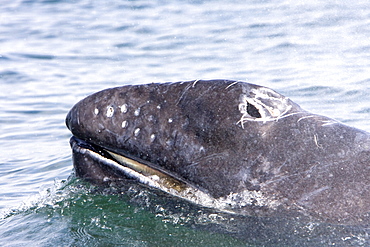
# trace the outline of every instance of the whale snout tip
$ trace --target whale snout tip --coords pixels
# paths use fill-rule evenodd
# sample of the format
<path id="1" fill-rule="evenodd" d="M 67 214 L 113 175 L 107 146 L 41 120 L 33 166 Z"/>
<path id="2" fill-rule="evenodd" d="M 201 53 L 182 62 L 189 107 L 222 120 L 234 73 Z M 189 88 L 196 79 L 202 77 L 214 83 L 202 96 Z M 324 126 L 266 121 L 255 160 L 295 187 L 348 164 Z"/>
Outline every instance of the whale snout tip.
<path id="1" fill-rule="evenodd" d="M 76 125 L 77 123 L 78 125 L 78 116 L 77 112 L 74 106 L 74 108 L 71 109 L 68 113 L 65 120 L 65 123 L 68 129 L 73 133 L 73 130 Z"/>
<path id="2" fill-rule="evenodd" d="M 69 130 L 71 130 L 71 123 L 70 125 L 71 119 L 71 111 L 69 111 L 66 117 L 65 122 L 66 125 Z"/>

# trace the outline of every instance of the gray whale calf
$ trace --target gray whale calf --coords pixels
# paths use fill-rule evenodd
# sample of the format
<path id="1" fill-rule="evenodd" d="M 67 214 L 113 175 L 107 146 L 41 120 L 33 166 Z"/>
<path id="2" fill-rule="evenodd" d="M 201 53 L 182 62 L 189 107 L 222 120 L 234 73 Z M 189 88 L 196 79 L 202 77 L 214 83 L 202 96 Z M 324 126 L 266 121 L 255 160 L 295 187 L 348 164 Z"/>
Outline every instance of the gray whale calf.
<path id="1" fill-rule="evenodd" d="M 74 167 L 77 175 L 97 184 L 107 185 L 131 179 L 201 205 L 238 214 L 260 217 L 301 215 L 314 221 L 347 225 L 368 224 L 370 208 L 370 133 L 350 127 L 327 117 L 313 114 L 302 109 L 289 99 L 268 88 L 238 81 L 224 80 L 197 80 L 182 82 L 125 86 L 103 90 L 80 101 L 68 113 L 66 123 L 73 135 L 70 142 L 72 147 Z"/>

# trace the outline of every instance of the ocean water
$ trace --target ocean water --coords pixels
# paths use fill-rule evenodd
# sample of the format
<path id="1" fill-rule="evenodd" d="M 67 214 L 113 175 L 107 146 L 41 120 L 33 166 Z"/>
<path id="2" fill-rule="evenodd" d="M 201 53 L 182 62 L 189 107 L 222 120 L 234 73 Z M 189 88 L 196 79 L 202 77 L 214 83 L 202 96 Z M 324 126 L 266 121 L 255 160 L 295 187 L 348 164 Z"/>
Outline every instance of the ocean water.
<path id="1" fill-rule="evenodd" d="M 133 185 L 128 195 L 113 195 L 100 191 L 73 177 L 69 139 L 71 135 L 64 124 L 65 115 L 77 101 L 98 90 L 121 85 L 200 79 L 235 79 L 270 87 L 295 101 L 307 110 L 334 118 L 354 127 L 370 131 L 370 4 L 367 0 L 353 1 L 291 1 L 287 0 L 269 1 L 201 1 L 127 0 L 115 1 L 69 0 L 15 0 L 1 1 L 0 9 L 0 246 L 7 246 L 213 246 L 245 246 L 251 243 L 221 232 L 196 228 L 192 222 L 212 221 L 212 217 L 223 217 L 209 213 L 205 219 L 189 212 L 189 206 L 183 205 L 176 211 L 161 209 L 161 201 L 150 191 L 141 191 Z M 337 245 L 369 245 L 367 236 L 344 236 Z"/>

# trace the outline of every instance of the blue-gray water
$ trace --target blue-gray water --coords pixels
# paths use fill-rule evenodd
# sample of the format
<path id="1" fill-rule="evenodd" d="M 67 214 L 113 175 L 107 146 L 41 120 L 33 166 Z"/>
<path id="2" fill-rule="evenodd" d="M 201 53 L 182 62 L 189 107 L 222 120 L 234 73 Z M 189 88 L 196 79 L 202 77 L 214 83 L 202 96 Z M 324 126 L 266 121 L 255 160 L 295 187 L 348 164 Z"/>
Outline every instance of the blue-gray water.
<path id="1" fill-rule="evenodd" d="M 270 87 L 289 97 L 307 110 L 334 118 L 370 132 L 370 4 L 368 0 L 358 1 L 272 1 L 163 1 L 159 0 L 135 1 L 95 1 L 81 0 L 59 1 L 16 0 L 0 2 L 0 246 L 107 246 L 111 245 L 134 246 L 230 246 L 247 245 L 243 241 L 210 231 L 201 231 L 184 225 L 188 218 L 180 216 L 154 213 L 145 207 L 145 196 L 139 195 L 128 198 L 89 192 L 82 182 L 69 177 L 72 172 L 71 154 L 68 142 L 70 135 L 64 124 L 65 116 L 74 103 L 86 96 L 104 88 L 128 84 L 219 78 L 242 80 Z M 366 239 L 358 238 L 357 245 L 369 244 Z M 343 245 L 348 244 L 352 236 L 343 236 Z M 139 203 L 131 202 L 138 199 Z"/>

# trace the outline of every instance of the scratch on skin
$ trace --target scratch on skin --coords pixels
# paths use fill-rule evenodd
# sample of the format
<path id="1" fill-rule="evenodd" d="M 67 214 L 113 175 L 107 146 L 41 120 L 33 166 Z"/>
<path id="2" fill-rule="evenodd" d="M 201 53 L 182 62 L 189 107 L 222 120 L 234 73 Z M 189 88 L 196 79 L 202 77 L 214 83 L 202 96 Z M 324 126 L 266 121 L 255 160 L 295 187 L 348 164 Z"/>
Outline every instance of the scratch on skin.
<path id="1" fill-rule="evenodd" d="M 278 174 L 276 174 L 275 178 L 269 180 L 265 182 L 263 182 L 267 185 L 279 182 L 285 179 L 292 178 L 290 177 L 300 176 L 306 174 L 306 176 L 308 176 L 313 173 L 315 169 L 319 167 L 320 165 L 320 168 L 325 168 L 331 166 L 330 164 L 328 165 L 322 165 L 319 163 L 312 165 L 308 170 L 291 174 L 284 175 Z M 327 172 L 325 170 L 319 171 L 321 170 L 318 170 L 314 172 L 318 173 L 316 174 L 322 174 Z M 282 166 L 279 167 L 279 171 L 285 164 L 286 166 L 286 162 L 284 162 Z"/>
<path id="2" fill-rule="evenodd" d="M 194 88 L 196 85 L 200 80 L 198 79 L 196 80 L 191 84 L 190 84 L 184 88 L 184 89 L 181 95 L 178 99 L 175 104 L 177 106 L 183 98 L 186 93 L 190 88 Z M 204 94 L 204 93 L 200 95 L 200 96 Z"/>
<path id="3" fill-rule="evenodd" d="M 323 121 L 322 120 L 323 124 L 322 126 L 326 126 L 331 125 L 338 123 L 337 121 L 333 120 L 326 120 L 328 121 Z"/>
<path id="4" fill-rule="evenodd" d="M 297 120 L 297 123 L 304 119 L 315 117 L 314 115 L 312 115 L 308 116 L 302 117 Z"/>
<path id="5" fill-rule="evenodd" d="M 319 148 L 323 148 L 323 147 L 320 143 L 319 145 L 318 138 L 317 134 L 314 134 L 314 141 L 317 147 Z"/>
<path id="6" fill-rule="evenodd" d="M 255 90 L 255 97 L 253 98 L 246 95 L 242 95 L 242 101 L 238 107 L 241 114 L 242 112 L 242 118 L 236 123 L 239 124 L 239 122 L 244 130 L 244 124 L 248 121 L 259 121 L 265 123 L 269 121 L 277 121 L 283 118 L 303 113 L 304 112 L 299 112 L 287 114 L 289 110 L 290 110 L 292 106 L 287 104 L 287 98 L 275 98 L 261 92 Z M 248 112 L 248 104 L 253 105 L 258 111 L 261 116 L 260 118 L 251 117 Z M 268 99 L 272 101 L 270 106 L 263 102 L 259 99 Z M 278 109 L 276 101 L 278 101 L 278 104 L 284 107 L 283 109 Z"/>
<path id="7" fill-rule="evenodd" d="M 189 89 L 189 88 L 194 87 L 195 87 L 196 83 L 200 80 L 196 80 L 192 83 L 194 84 L 188 84 L 190 85 L 186 86 L 181 95 L 176 102 L 175 106 L 176 105 L 178 105 L 180 101 L 181 101 L 185 94 Z"/>
<path id="8" fill-rule="evenodd" d="M 225 89 L 227 89 L 232 86 L 240 82 L 241 81 L 236 81 L 228 85 Z"/>
<path id="9" fill-rule="evenodd" d="M 310 197 L 314 197 L 316 196 L 322 192 L 330 188 L 329 186 L 325 186 L 320 188 L 305 194 L 297 201 L 300 205 L 303 201 L 306 201 L 310 199 Z"/>
<path id="10" fill-rule="evenodd" d="M 322 126 L 326 126 L 338 123 L 338 122 L 332 119 L 329 120 L 321 121 L 323 123 Z M 297 123 L 300 122 L 300 121 L 305 119 L 317 117 L 318 116 L 312 115 L 308 116 L 306 116 L 302 117 L 297 120 Z"/>
<path id="11" fill-rule="evenodd" d="M 197 80 L 196 80 L 193 82 L 192 87 L 194 88 L 196 84 L 199 80 L 198 78 Z"/>

